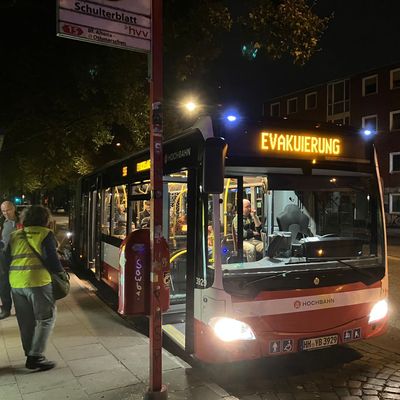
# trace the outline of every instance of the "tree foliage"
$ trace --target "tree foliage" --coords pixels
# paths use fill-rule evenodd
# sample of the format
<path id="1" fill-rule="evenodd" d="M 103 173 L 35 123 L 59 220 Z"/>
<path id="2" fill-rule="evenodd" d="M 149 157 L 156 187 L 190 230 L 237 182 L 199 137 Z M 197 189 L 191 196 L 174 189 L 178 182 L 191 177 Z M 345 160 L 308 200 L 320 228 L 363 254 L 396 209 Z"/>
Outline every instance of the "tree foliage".
<path id="1" fill-rule="evenodd" d="M 246 2 L 250 8 L 245 16 L 239 18 L 239 21 L 252 40 L 258 43 L 267 54 L 274 59 L 279 59 L 286 55 L 290 57 L 294 63 L 302 65 L 308 61 L 318 49 L 318 44 L 322 34 L 327 28 L 330 17 L 321 18 L 315 14 L 305 0 L 285 0 L 278 2 L 257 0 Z"/>
<path id="2" fill-rule="evenodd" d="M 148 143 L 148 99 L 147 60 L 145 55 L 56 37 L 55 30 L 56 17 L 54 0 L 7 0 L 0 15 L 2 66 L 0 70 L 0 85 L 2 89 L 0 108 L 0 129 L 7 135 L 0 156 L 0 191 L 17 192 L 50 189 L 70 181 L 104 163 L 138 149 Z M 287 54 L 296 62 L 301 64 L 308 60 L 317 49 L 320 36 L 326 27 L 327 19 L 317 17 L 304 0 L 254 0 L 243 2 L 239 14 L 235 9 L 234 2 L 213 0 L 170 0 L 164 2 L 165 95 L 166 103 L 176 94 L 182 84 L 194 81 L 201 82 L 210 66 L 218 57 L 233 28 L 239 26 L 244 37 L 259 42 L 266 53 L 275 59 Z M 24 29 L 25 37 L 17 43 L 7 38 L 16 27 L 15 22 Z M 176 110 L 166 108 L 167 126 L 176 126 Z M 114 146 L 118 140 L 120 147 Z"/>

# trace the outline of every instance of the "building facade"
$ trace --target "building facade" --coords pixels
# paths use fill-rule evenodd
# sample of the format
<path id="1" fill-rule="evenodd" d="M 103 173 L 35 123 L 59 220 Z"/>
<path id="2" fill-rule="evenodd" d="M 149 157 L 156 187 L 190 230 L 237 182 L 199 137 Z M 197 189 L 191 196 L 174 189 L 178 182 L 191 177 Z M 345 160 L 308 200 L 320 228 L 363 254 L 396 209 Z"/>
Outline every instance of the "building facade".
<path id="1" fill-rule="evenodd" d="M 264 115 L 268 116 L 331 122 L 340 125 L 350 125 L 354 127 L 367 129 L 376 134 L 375 141 L 379 159 L 380 171 L 384 184 L 384 199 L 388 226 L 400 227 L 400 63 L 326 82 L 271 99 L 264 103 Z"/>

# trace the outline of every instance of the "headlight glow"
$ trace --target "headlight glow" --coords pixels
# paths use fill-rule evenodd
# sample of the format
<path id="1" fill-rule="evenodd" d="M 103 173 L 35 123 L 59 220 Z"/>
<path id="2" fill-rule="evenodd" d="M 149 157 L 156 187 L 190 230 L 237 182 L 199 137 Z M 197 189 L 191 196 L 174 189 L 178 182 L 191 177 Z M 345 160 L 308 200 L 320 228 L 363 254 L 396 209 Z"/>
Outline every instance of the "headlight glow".
<path id="1" fill-rule="evenodd" d="M 383 318 L 387 315 L 388 311 L 388 304 L 387 300 L 383 299 L 385 300 L 381 300 L 374 305 L 369 315 L 369 321 L 367 322 L 371 323 L 379 320 Z"/>
<path id="2" fill-rule="evenodd" d="M 249 325 L 241 321 L 236 320 L 231 318 L 223 317 L 218 317 L 211 319 L 210 324 L 214 331 L 214 332 L 219 339 L 225 342 L 229 342 L 237 340 L 255 340 L 255 336 L 252 330 Z"/>

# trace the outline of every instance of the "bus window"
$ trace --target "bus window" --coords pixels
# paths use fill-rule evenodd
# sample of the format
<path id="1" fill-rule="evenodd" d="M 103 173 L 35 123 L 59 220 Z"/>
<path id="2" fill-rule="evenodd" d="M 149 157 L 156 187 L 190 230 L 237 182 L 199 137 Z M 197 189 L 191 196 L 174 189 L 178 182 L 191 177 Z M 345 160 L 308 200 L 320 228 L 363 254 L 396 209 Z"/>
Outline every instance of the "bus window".
<path id="1" fill-rule="evenodd" d="M 151 205 L 150 200 L 144 200 L 142 203 L 141 210 L 138 215 L 138 227 L 141 228 L 150 228 L 150 213 Z"/>
<path id="2" fill-rule="evenodd" d="M 112 197 L 112 202 L 111 213 L 112 217 L 111 232 L 111 236 L 117 237 L 123 239 L 126 237 L 127 229 L 127 198 L 126 185 L 121 185 L 113 188 Z"/>
<path id="3" fill-rule="evenodd" d="M 141 228 L 150 228 L 150 200 L 135 200 L 130 203 L 131 211 L 130 219 L 131 231 Z M 150 193 L 150 183 L 146 182 L 138 185 L 133 185 L 131 189 L 131 195 L 137 196 L 138 195 L 146 195 Z"/>
<path id="4" fill-rule="evenodd" d="M 101 218 L 101 230 L 102 234 L 109 235 L 111 231 L 110 226 L 111 207 L 112 193 L 112 188 L 108 188 L 104 190 L 103 189 L 101 199 L 102 197 Z"/>
<path id="5" fill-rule="evenodd" d="M 224 192 L 221 197 L 221 219 L 221 234 L 223 242 L 222 251 L 222 263 L 235 261 L 251 262 L 264 258 L 266 242 L 265 191 L 264 179 L 261 177 L 240 177 L 243 193 L 238 197 L 238 180 L 231 178 L 225 179 L 225 187 Z M 241 210 L 242 216 L 241 222 L 238 216 L 239 200 L 242 204 Z M 240 225 L 241 232 L 238 231 Z"/>
<path id="6" fill-rule="evenodd" d="M 185 298 L 186 292 L 186 277 L 187 259 L 186 255 L 187 249 L 187 182 L 187 174 L 185 170 L 183 173 L 169 175 L 167 179 L 168 200 L 169 210 L 168 215 L 169 237 L 168 239 L 170 251 L 171 271 L 171 302 L 177 303 Z"/>

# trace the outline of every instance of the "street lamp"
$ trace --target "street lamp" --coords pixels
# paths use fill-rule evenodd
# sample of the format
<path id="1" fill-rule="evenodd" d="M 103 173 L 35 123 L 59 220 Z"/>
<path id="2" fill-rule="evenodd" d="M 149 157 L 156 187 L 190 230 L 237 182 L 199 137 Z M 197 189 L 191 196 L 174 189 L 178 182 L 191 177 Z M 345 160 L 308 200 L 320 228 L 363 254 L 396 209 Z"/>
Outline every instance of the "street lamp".
<path id="1" fill-rule="evenodd" d="M 192 115 L 199 112 L 200 110 L 200 105 L 198 101 L 196 99 L 192 98 L 188 98 L 183 101 L 182 100 L 181 106 L 184 111 L 184 113 L 188 115 Z"/>
<path id="2" fill-rule="evenodd" d="M 185 104 L 185 106 L 186 110 L 190 112 L 192 112 L 197 108 L 197 104 L 191 101 L 190 101 Z"/>

